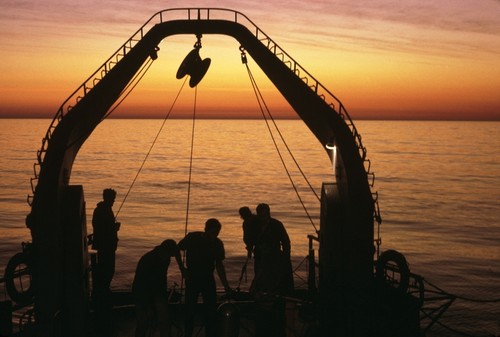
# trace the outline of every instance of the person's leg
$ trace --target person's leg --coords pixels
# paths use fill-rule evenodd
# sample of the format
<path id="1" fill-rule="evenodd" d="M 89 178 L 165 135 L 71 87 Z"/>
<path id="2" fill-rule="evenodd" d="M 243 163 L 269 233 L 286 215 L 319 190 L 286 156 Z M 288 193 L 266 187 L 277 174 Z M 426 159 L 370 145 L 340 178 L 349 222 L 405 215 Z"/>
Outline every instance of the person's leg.
<path id="1" fill-rule="evenodd" d="M 114 329 L 113 325 L 112 298 L 109 287 L 114 271 L 114 263 L 115 253 L 107 251 L 98 251 L 97 255 L 96 274 L 96 278 L 94 279 L 93 290 L 93 303 L 95 311 L 96 321 L 96 330 L 103 331 L 105 335 L 109 335 Z"/>
<path id="2" fill-rule="evenodd" d="M 285 301 L 281 299 L 277 299 L 274 304 L 273 307 L 273 311 L 272 315 L 273 319 L 274 336 L 277 337 L 286 337 L 286 330 Z"/>
<path id="3" fill-rule="evenodd" d="M 203 303 L 205 314 L 205 333 L 206 337 L 216 337 L 216 303 L 217 299 L 216 296 L 216 287 L 215 280 L 212 276 L 211 278 L 204 280 L 202 289 L 201 290 L 203 299 Z"/>
<path id="4" fill-rule="evenodd" d="M 106 251 L 98 253 L 98 260 L 100 276 L 100 282 L 103 289 L 108 290 L 110 289 L 110 285 L 115 271 L 115 255 L 116 255 L 114 251 Z"/>
<path id="5" fill-rule="evenodd" d="M 154 303 L 155 313 L 156 319 L 160 333 L 160 337 L 170 337 L 170 319 L 168 309 L 167 297 L 159 295 L 154 297 Z"/>
<path id="6" fill-rule="evenodd" d="M 135 337 L 145 337 L 147 332 L 148 328 L 150 328 L 151 321 L 151 317 L 152 313 L 151 310 L 146 303 L 142 302 L 138 302 L 137 304 L 136 302 L 136 322 Z"/>
<path id="7" fill-rule="evenodd" d="M 186 279 L 185 300 L 185 337 L 191 337 L 193 333 L 194 323 L 195 309 L 198 297 L 199 290 L 197 286 L 197 282 L 192 280 L 188 278 Z"/>

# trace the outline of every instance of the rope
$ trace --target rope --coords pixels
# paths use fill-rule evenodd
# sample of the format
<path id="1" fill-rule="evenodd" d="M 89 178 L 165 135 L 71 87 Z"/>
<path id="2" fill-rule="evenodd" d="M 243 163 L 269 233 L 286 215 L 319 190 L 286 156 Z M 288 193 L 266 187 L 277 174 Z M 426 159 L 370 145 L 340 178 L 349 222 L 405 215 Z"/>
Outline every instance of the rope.
<path id="1" fill-rule="evenodd" d="M 186 208 L 185 231 L 185 235 L 187 234 L 187 230 L 189 217 L 190 197 L 191 188 L 192 174 L 193 158 L 194 148 L 195 126 L 196 115 L 197 97 L 197 85 L 195 88 L 194 101 L 192 130 L 191 141 L 190 160 L 189 167 L 188 188 Z"/>
<path id="2" fill-rule="evenodd" d="M 193 115 L 192 132 L 191 138 L 190 161 L 189 165 L 188 186 L 186 206 L 186 212 L 185 225 L 184 236 L 186 236 L 187 232 L 189 217 L 190 200 L 191 188 L 193 160 L 194 147 L 195 127 L 196 116 L 197 96 L 197 85 L 195 87 Z M 186 256 L 186 251 L 183 251 L 182 260 L 183 264 L 185 264 Z M 184 277 L 182 277 L 181 282 L 181 293 L 184 288 Z M 185 296 L 184 299 L 185 302 Z"/>
<path id="3" fill-rule="evenodd" d="M 273 142 L 283 166 L 299 200 L 311 224 L 314 228 L 316 232 L 319 232 L 311 217 L 302 199 L 287 167 L 276 141 L 264 111 L 263 104 L 267 113 L 270 117 L 275 127 L 290 155 L 293 159 L 299 170 L 308 184 L 311 189 L 319 200 L 318 196 L 305 176 L 303 172 L 295 159 L 292 154 L 281 133 L 270 112 L 260 91 L 248 65 L 246 62 L 244 62 L 256 96 L 260 109 Z"/>
<path id="4" fill-rule="evenodd" d="M 434 284 L 425 279 L 423 279 L 426 283 L 438 290 L 444 295 L 457 299 L 458 299 L 471 302 L 480 303 L 495 303 L 500 302 L 500 298 L 488 300 L 482 299 L 475 299 L 457 295 L 451 294 L 445 291 Z"/>
<path id="5" fill-rule="evenodd" d="M 442 295 L 446 296 L 454 301 L 454 300 L 458 299 L 471 302 L 478 303 L 495 303 L 500 302 L 500 298 L 488 300 L 482 299 L 475 299 L 462 296 L 455 295 L 445 291 L 441 288 L 432 283 L 425 279 L 422 280 L 428 284 L 428 285 L 434 288 L 439 291 Z M 477 334 L 472 334 L 453 328 L 437 319 L 434 323 L 451 332 L 465 337 L 477 337 Z"/>
<path id="6" fill-rule="evenodd" d="M 316 197 L 319 202 L 320 198 L 315 190 L 307 178 L 307 177 L 301 168 L 299 164 L 288 145 L 285 140 L 268 108 L 259 90 L 259 94 L 273 123 L 282 141 L 288 152 L 295 164 L 297 168 L 308 185 L 310 189 Z M 248 71 L 256 86 L 256 82 L 248 66 L 247 61 L 246 55 L 244 55 L 244 51 L 241 46 L 240 49 L 242 52 L 242 61 L 246 66 Z"/>
<path id="7" fill-rule="evenodd" d="M 145 75 L 153 63 L 153 59 L 148 59 L 148 60 L 139 71 L 135 75 L 126 87 L 125 87 L 120 95 L 120 97 L 122 97 L 123 93 L 127 91 L 128 91 L 118 103 L 112 108 L 110 110 L 102 119 L 102 120 L 106 118 L 112 113 L 116 110 L 116 109 L 128 96 L 139 83 Z M 131 89 L 129 90 L 127 89 L 131 87 Z M 136 81 L 137 77 L 139 79 Z"/>
<path id="8" fill-rule="evenodd" d="M 118 209 L 116 213 L 115 218 L 117 218 L 119 213 L 128 197 L 132 189 L 150 154 L 160 134 L 176 103 L 184 86 L 186 82 L 187 77 L 182 84 L 174 100 L 163 121 L 144 159 L 133 180 Z"/>
<path id="9" fill-rule="evenodd" d="M 466 332 L 461 331 L 451 327 L 439 321 L 436 321 L 435 323 L 445 329 L 453 333 L 466 337 L 478 337 L 480 336 L 470 334 Z"/>
<path id="10" fill-rule="evenodd" d="M 247 257 L 241 271 L 238 283 L 237 290 L 238 292 L 240 289 L 240 287 L 244 276 L 246 276 L 247 266 L 250 259 L 250 257 Z M 245 278 L 246 280 L 246 277 Z"/>

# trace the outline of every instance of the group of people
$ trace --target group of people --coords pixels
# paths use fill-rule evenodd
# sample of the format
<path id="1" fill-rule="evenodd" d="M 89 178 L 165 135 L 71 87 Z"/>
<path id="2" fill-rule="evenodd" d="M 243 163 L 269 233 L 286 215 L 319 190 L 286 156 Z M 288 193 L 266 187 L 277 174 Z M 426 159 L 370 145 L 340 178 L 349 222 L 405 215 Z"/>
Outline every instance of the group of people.
<path id="1" fill-rule="evenodd" d="M 171 239 L 166 240 L 141 257 L 137 265 L 132 288 L 137 310 L 136 337 L 146 336 L 151 321 L 155 321 L 162 337 L 170 336 L 170 325 L 168 309 L 167 272 L 172 256 L 176 261 L 180 272 L 185 280 L 185 313 L 184 336 L 191 337 L 193 332 L 196 305 L 200 294 L 203 300 L 205 319 L 205 336 L 216 337 L 216 309 L 217 301 L 214 271 L 216 271 L 227 295 L 233 292 L 228 282 L 224 265 L 225 253 L 223 242 L 218 238 L 222 226 L 219 220 L 210 217 L 205 223 L 204 231 L 190 232 L 177 243 Z M 283 224 L 271 216 L 269 205 L 263 203 L 257 206 L 255 215 L 247 206 L 239 208 L 239 213 L 243 221 L 243 239 L 247 252 L 247 262 L 254 257 L 254 277 L 250 291 L 255 294 L 256 300 L 272 296 L 274 304 L 279 295 L 285 295 L 293 290 L 293 280 L 290 256 L 290 239 Z M 112 208 L 117 193 L 111 189 L 104 189 L 102 201 L 98 203 L 93 215 L 93 248 L 97 250 L 97 262 L 94 269 L 93 286 L 96 303 L 104 304 L 106 296 L 110 294 L 110 284 L 115 270 L 115 253 L 118 241 L 117 233 L 120 228 L 120 223 L 116 222 Z M 263 305 L 262 316 L 256 319 L 257 336 L 277 336 L 284 335 L 284 326 L 274 331 L 265 322 L 275 325 L 284 318 L 284 308 L 267 312 L 268 305 Z M 185 266 L 181 258 L 180 251 L 185 251 Z M 283 311 L 277 318 L 268 314 Z"/>
<path id="2" fill-rule="evenodd" d="M 256 208 L 256 214 L 253 214 L 248 206 L 240 207 L 239 212 L 240 216 L 243 220 L 242 228 L 243 230 L 243 240 L 246 246 L 247 254 L 247 262 L 253 255 L 254 259 L 254 271 L 255 275 L 252 283 L 251 290 L 257 294 L 262 293 L 285 294 L 293 290 L 293 279 L 290 256 L 291 252 L 290 240 L 287 232 L 282 222 L 272 217 L 271 216 L 269 204 L 261 203 Z"/>
<path id="3" fill-rule="evenodd" d="M 294 288 L 291 260 L 291 248 L 289 236 L 282 222 L 272 217 L 269 204 L 261 203 L 256 208 L 256 214 L 253 214 L 247 206 L 241 207 L 238 212 L 243 220 L 243 240 L 246 246 L 247 254 L 247 262 L 253 255 L 254 261 L 254 278 L 250 289 L 256 301 L 256 317 L 255 322 L 256 336 L 263 337 L 282 337 L 286 336 L 285 302 L 283 296 L 290 295 Z"/>

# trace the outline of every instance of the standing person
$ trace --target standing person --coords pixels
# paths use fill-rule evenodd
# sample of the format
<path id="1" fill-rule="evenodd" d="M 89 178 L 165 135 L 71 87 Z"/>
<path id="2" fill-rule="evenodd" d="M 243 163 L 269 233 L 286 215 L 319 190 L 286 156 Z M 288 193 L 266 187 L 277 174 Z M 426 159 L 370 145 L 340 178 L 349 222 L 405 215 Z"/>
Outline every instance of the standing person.
<path id="1" fill-rule="evenodd" d="M 103 190 L 103 200 L 98 203 L 93 213 L 92 223 L 93 229 L 93 249 L 97 250 L 97 261 L 94 267 L 93 278 L 93 287 L 92 291 L 93 303 L 95 309 L 96 327 L 96 331 L 99 336 L 109 336 L 113 334 L 114 326 L 113 327 L 112 300 L 110 286 L 115 270 L 115 254 L 117 247 L 118 239 L 117 232 L 120 227 L 120 223 L 116 222 L 112 207 L 116 198 L 116 191 L 112 189 L 108 188 Z"/>
<path id="2" fill-rule="evenodd" d="M 110 292 L 110 286 L 115 270 L 115 254 L 118 242 L 118 237 L 117 233 L 120 228 L 120 223 L 115 221 L 115 217 L 112 208 L 116 198 L 116 191 L 110 188 L 103 189 L 103 200 L 98 203 L 93 213 L 92 223 L 93 229 L 93 248 L 97 250 L 96 278 L 94 281 L 94 290 L 101 292 Z"/>
<path id="3" fill-rule="evenodd" d="M 199 293 L 201 293 L 203 300 L 206 321 L 205 326 L 205 336 L 210 337 L 216 337 L 216 285 L 213 273 L 215 268 L 226 292 L 231 290 L 227 281 L 225 268 L 223 264 L 225 257 L 225 252 L 223 242 L 218 238 L 221 228 L 221 223 L 215 218 L 206 220 L 204 232 L 199 231 L 189 233 L 178 244 L 179 250 L 186 250 L 186 266 L 187 264 L 185 299 L 186 308 L 185 337 L 191 337 L 193 332 L 195 309 Z"/>
<path id="4" fill-rule="evenodd" d="M 251 258 L 253 251 L 257 235 L 259 230 L 258 225 L 258 220 L 255 214 L 254 215 L 248 206 L 244 206 L 239 209 L 239 215 L 243 221 L 242 225 L 243 235 L 243 240 L 245 244 L 245 247 L 247 251 L 247 258 Z"/>
<path id="5" fill-rule="evenodd" d="M 169 239 L 164 241 L 158 246 L 141 257 L 137 266 L 132 287 L 132 291 L 135 299 L 137 315 L 137 323 L 135 333 L 135 337 L 145 337 L 148 329 L 155 320 L 158 324 L 161 337 L 169 337 L 171 322 L 169 318 L 168 307 L 167 276 L 167 271 L 170 263 L 171 257 L 175 257 L 182 275 L 184 275 L 184 267 L 180 255 L 179 250 L 174 240 Z"/>
<path id="6" fill-rule="evenodd" d="M 256 296 L 256 301 L 257 313 L 255 322 L 256 328 L 256 334 L 260 337 L 286 337 L 285 299 L 281 296 L 289 294 L 293 291 L 293 278 L 290 255 L 291 251 L 290 239 L 283 224 L 278 220 L 271 217 L 270 208 L 268 204 L 262 203 L 258 205 L 256 210 L 260 225 L 260 232 L 256 240 L 254 253 L 255 259 L 255 277 L 251 288 Z"/>
<path id="7" fill-rule="evenodd" d="M 290 240 L 286 230 L 282 222 L 276 219 L 271 217 L 269 204 L 261 203 L 256 208 L 260 231 L 255 242 L 254 254 L 256 262 L 256 276 L 254 280 L 254 286 L 256 291 L 286 293 L 293 290 L 293 278 L 290 259 L 291 249 Z"/>
<path id="8" fill-rule="evenodd" d="M 246 275 L 248 262 L 249 262 L 253 254 L 256 240 L 259 233 L 259 223 L 256 215 L 252 213 L 249 207 L 245 206 L 239 208 L 239 214 L 242 221 L 243 239 L 247 253 L 247 257 L 242 269 L 239 280 L 237 289 L 238 291 L 240 286 L 243 278 Z M 256 268 L 254 259 L 254 273 Z"/>

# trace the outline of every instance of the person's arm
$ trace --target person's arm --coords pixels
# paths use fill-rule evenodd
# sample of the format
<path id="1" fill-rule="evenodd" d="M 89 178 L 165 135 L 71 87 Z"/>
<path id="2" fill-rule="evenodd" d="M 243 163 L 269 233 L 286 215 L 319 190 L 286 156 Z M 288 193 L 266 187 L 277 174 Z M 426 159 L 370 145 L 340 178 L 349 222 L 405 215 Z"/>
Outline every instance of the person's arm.
<path id="1" fill-rule="evenodd" d="M 243 240 L 245 244 L 245 247 L 248 253 L 248 257 L 251 257 L 253 246 L 253 236 L 250 232 L 254 229 L 250 226 L 254 225 L 248 220 L 245 220 L 242 225 L 243 231 Z"/>
<path id="2" fill-rule="evenodd" d="M 100 216 L 100 208 L 98 205 L 94 210 L 92 218 L 93 237 L 92 240 L 92 249 L 93 249 L 97 250 L 101 248 L 101 239 L 102 241 L 101 235 Z"/>
<path id="3" fill-rule="evenodd" d="M 223 263 L 222 260 L 217 260 L 215 264 L 217 272 L 222 283 L 226 292 L 229 292 L 231 289 L 227 280 L 225 268 Z"/>
<path id="4" fill-rule="evenodd" d="M 251 244 L 247 244 L 245 248 L 246 248 L 247 252 L 247 259 L 250 259 L 252 256 L 254 249 L 254 245 L 253 243 Z"/>
<path id="5" fill-rule="evenodd" d="M 183 278 L 187 277 L 186 276 L 186 270 L 183 263 L 180 255 L 180 251 L 177 251 L 175 255 L 175 258 L 179 267 L 179 269 Z"/>
<path id="6" fill-rule="evenodd" d="M 283 251 L 286 256 L 289 257 L 291 256 L 291 246 L 289 237 L 285 228 L 283 224 L 281 222 L 281 237 L 280 239 L 282 246 Z"/>
<path id="7" fill-rule="evenodd" d="M 190 235 L 190 233 L 188 233 L 185 237 L 178 242 L 177 247 L 181 250 L 187 250 L 187 246 Z"/>

